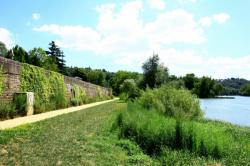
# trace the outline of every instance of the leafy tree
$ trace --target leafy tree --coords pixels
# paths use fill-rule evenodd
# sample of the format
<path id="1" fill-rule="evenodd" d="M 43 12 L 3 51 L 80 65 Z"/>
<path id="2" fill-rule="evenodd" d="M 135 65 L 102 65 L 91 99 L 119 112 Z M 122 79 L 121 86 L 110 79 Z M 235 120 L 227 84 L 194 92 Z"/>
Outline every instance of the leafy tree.
<path id="1" fill-rule="evenodd" d="M 245 84 L 247 85 L 242 86 L 240 90 L 240 94 L 244 96 L 250 96 L 250 84 Z"/>
<path id="2" fill-rule="evenodd" d="M 28 54 L 25 50 L 25 49 L 20 46 L 16 45 L 12 50 L 13 50 L 14 56 L 13 60 L 18 61 L 24 63 L 30 63 L 29 55 Z"/>
<path id="3" fill-rule="evenodd" d="M 188 90 L 192 90 L 194 88 L 195 84 L 198 80 L 193 73 L 189 74 L 185 74 L 187 75 L 183 77 L 183 79 L 185 86 Z"/>
<path id="4" fill-rule="evenodd" d="M 116 72 L 113 76 L 111 80 L 111 84 L 110 82 L 112 88 L 115 95 L 119 95 L 120 93 L 120 87 L 125 80 L 128 79 L 132 79 L 136 81 L 139 79 L 139 74 L 135 72 L 121 71 L 117 71 L 119 72 Z"/>
<path id="5" fill-rule="evenodd" d="M 158 66 L 156 74 L 156 78 L 155 82 L 156 81 L 155 83 L 157 87 L 158 87 L 167 82 L 169 77 L 168 70 L 169 69 L 162 64 Z"/>
<path id="6" fill-rule="evenodd" d="M 52 64 L 49 64 L 49 59 L 45 51 L 41 48 L 33 48 L 33 49 L 29 51 L 29 54 L 30 64 L 37 66 L 46 68 Z"/>
<path id="7" fill-rule="evenodd" d="M 134 79 L 126 79 L 120 87 L 120 91 L 122 95 L 120 96 L 124 96 L 121 98 L 124 98 L 126 100 L 133 100 L 138 97 L 140 96 L 140 90 L 137 85 Z"/>
<path id="8" fill-rule="evenodd" d="M 168 69 L 162 65 L 159 64 L 159 56 L 155 54 L 151 57 L 143 64 L 142 69 L 143 69 L 144 81 L 143 79 L 144 88 L 147 86 L 151 87 L 149 88 L 154 88 L 159 86 L 167 81 L 168 77 Z"/>
<path id="9" fill-rule="evenodd" d="M 2 42 L 0 40 L 0 56 L 5 57 L 7 56 L 8 50 L 6 47 L 6 45 Z"/>
<path id="10" fill-rule="evenodd" d="M 218 95 L 220 95 L 221 91 L 223 90 L 223 86 L 219 84 L 214 80 L 208 77 L 202 77 L 199 81 L 199 82 L 195 84 L 195 86 L 193 90 L 194 93 L 201 98 L 209 98 L 214 97 Z"/>

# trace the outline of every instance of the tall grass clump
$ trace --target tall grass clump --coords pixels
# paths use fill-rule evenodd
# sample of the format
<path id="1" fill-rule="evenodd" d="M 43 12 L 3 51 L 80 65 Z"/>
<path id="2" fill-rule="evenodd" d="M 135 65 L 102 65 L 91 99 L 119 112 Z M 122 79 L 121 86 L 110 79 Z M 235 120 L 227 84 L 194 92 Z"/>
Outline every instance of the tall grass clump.
<path id="1" fill-rule="evenodd" d="M 117 119 L 116 123 L 119 129 L 119 136 L 122 138 L 127 138 L 132 140 L 136 142 L 147 154 L 152 155 L 156 155 L 162 153 L 163 148 L 168 148 L 178 150 L 186 150 L 200 156 L 211 157 L 216 159 L 220 158 L 226 154 L 228 150 L 228 145 L 231 141 L 229 136 L 223 132 L 223 129 L 217 128 L 214 129 L 212 125 L 207 124 L 207 125 L 194 121 L 181 120 L 177 120 L 174 118 L 162 116 L 162 114 L 154 110 L 148 110 L 135 103 L 128 103 L 128 110 L 120 113 Z"/>
<path id="2" fill-rule="evenodd" d="M 17 117 L 17 111 L 13 104 L 0 102 L 0 120 L 7 119 L 11 118 L 11 119 L 15 117 L 16 115 Z"/>
<path id="3" fill-rule="evenodd" d="M 200 107 L 199 99 L 194 95 L 189 92 L 188 90 L 180 89 L 176 89 L 168 85 L 165 85 L 157 89 L 151 89 L 147 88 L 145 92 L 143 92 L 141 96 L 137 101 L 140 105 L 147 109 L 154 109 L 166 115 L 166 116 L 184 119 L 202 119 L 203 115 L 203 113 Z"/>

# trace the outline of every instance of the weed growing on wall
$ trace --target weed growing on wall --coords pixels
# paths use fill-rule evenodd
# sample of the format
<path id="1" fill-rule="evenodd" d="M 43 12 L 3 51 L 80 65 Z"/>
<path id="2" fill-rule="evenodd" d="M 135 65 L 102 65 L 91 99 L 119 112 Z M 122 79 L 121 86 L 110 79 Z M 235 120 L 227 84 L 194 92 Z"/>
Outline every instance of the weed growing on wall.
<path id="1" fill-rule="evenodd" d="M 83 87 L 77 86 L 75 83 L 72 88 L 73 92 L 73 96 L 74 96 L 71 100 L 72 105 L 77 106 L 77 105 L 81 105 L 87 102 L 87 98 L 86 93 Z"/>
<path id="2" fill-rule="evenodd" d="M 2 65 L 0 65 L 0 97 L 2 95 L 5 87 L 5 83 L 4 70 Z"/>

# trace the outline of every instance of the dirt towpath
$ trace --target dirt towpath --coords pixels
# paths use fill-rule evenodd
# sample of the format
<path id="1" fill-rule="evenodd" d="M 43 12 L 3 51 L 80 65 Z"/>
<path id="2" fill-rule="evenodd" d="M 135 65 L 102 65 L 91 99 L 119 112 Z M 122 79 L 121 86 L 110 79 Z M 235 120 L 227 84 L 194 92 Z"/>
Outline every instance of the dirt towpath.
<path id="1" fill-rule="evenodd" d="M 2 130 L 12 128 L 25 124 L 29 123 L 33 123 L 39 121 L 57 116 L 64 114 L 66 114 L 74 112 L 85 109 L 99 105 L 117 100 L 119 99 L 117 98 L 114 99 L 105 101 L 104 101 L 88 104 L 80 106 L 67 108 L 65 109 L 57 110 L 44 113 L 34 115 L 23 117 L 21 117 L 4 121 L 0 121 L 0 130 Z"/>

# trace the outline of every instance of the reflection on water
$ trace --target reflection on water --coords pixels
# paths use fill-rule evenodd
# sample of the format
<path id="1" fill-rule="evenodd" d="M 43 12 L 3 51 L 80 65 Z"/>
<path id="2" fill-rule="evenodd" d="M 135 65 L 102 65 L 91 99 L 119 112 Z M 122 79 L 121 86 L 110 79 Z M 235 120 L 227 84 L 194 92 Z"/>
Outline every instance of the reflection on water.
<path id="1" fill-rule="evenodd" d="M 213 119 L 226 121 L 235 124 L 246 126 L 250 126 L 250 97 L 235 96 L 234 95 L 235 99 L 201 99 L 201 107 L 205 113 L 205 117 L 208 119 Z"/>

